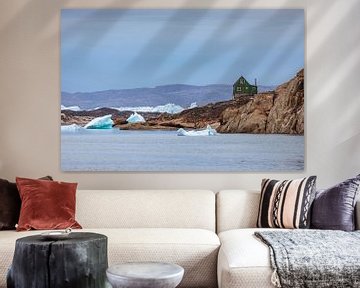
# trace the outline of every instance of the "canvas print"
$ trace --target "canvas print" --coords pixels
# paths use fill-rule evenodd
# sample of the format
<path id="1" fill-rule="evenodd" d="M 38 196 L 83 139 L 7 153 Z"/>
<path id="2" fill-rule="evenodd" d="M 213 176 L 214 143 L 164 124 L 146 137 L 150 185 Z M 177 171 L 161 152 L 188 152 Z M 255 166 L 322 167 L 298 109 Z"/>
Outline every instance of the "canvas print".
<path id="1" fill-rule="evenodd" d="M 252 171 L 298 171 L 304 168 L 304 11 L 300 9 L 64 9 L 61 13 L 61 167 L 63 171 L 231 171 L 235 172 Z"/>

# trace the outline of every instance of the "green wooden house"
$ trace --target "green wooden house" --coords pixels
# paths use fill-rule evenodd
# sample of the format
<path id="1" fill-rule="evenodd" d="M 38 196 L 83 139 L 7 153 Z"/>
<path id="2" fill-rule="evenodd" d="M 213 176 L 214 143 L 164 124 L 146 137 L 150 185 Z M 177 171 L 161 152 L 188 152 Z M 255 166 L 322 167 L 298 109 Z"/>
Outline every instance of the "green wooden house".
<path id="1" fill-rule="evenodd" d="M 244 95 L 252 95 L 257 94 L 257 90 L 256 79 L 255 80 L 255 85 L 251 85 L 242 75 L 233 85 L 233 96 L 237 95 L 235 94 Z"/>

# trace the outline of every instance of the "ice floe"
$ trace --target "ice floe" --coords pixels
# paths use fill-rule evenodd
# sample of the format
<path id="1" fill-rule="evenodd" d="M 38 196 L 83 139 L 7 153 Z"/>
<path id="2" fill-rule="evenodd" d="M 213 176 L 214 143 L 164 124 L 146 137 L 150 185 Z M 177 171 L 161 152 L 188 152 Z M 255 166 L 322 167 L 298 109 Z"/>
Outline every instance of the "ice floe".
<path id="1" fill-rule="evenodd" d="M 81 111 L 82 109 L 78 106 L 71 106 L 67 107 L 63 105 L 61 105 L 61 110 L 66 110 L 77 111 Z"/>
<path id="2" fill-rule="evenodd" d="M 129 117 L 128 117 L 126 121 L 129 123 L 142 123 L 146 122 L 143 116 L 142 116 L 136 112 L 135 112 Z"/>
<path id="3" fill-rule="evenodd" d="M 95 118 L 85 125 L 84 128 L 89 129 L 111 129 L 113 124 L 114 124 L 113 120 L 111 119 L 112 115 L 111 114 Z"/>
<path id="4" fill-rule="evenodd" d="M 185 129 L 181 128 L 178 130 L 177 131 L 177 135 L 180 136 L 213 136 L 217 134 L 216 130 L 214 129 L 209 125 L 207 125 L 206 129 L 200 130 L 194 130 L 186 131 Z"/>
<path id="5" fill-rule="evenodd" d="M 61 128 L 61 132 L 74 132 L 84 129 L 83 127 L 76 124 L 73 124 L 69 125 L 62 125 Z"/>

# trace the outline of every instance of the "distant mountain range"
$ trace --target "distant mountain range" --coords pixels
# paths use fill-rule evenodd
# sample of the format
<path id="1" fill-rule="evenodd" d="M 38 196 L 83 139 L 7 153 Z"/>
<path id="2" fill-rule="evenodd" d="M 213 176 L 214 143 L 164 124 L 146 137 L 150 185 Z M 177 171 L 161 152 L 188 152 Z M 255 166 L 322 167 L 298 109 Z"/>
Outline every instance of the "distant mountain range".
<path id="1" fill-rule="evenodd" d="M 185 107 L 189 107 L 191 103 L 196 102 L 198 106 L 202 106 L 211 103 L 228 100 L 232 98 L 232 85 L 221 84 L 217 84 L 202 86 L 179 84 L 170 85 L 159 86 L 152 88 L 140 88 L 128 89 L 110 90 L 91 92 L 78 92 L 74 93 L 62 92 L 61 104 L 65 106 L 79 106 L 83 109 L 92 109 L 98 107 L 127 107 L 150 106 L 156 106 L 171 103 Z M 274 90 L 277 86 L 258 86 L 258 92 Z"/>

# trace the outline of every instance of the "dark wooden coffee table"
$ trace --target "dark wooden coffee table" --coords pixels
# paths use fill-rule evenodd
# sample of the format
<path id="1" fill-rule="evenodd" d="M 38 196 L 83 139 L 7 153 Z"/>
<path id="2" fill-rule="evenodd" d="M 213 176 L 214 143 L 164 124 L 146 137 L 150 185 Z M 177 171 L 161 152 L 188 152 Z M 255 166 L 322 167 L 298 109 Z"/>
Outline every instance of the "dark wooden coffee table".
<path id="1" fill-rule="evenodd" d="M 65 288 L 69 287 L 84 288 L 94 288 L 105 287 L 106 279 L 106 270 L 108 266 L 107 251 L 107 237 L 101 234 L 82 232 L 74 232 L 69 234 L 66 239 L 56 240 L 45 239 L 40 235 L 19 238 L 16 242 L 13 262 L 8 274 L 7 282 L 8 288 L 17 287 L 56 288 Z"/>
<path id="2" fill-rule="evenodd" d="M 109 267 L 106 272 L 109 281 L 114 288 L 174 288 L 179 285 L 183 277 L 184 269 L 180 266 L 175 264 L 158 262 L 135 262 L 129 263 L 119 264 Z"/>

